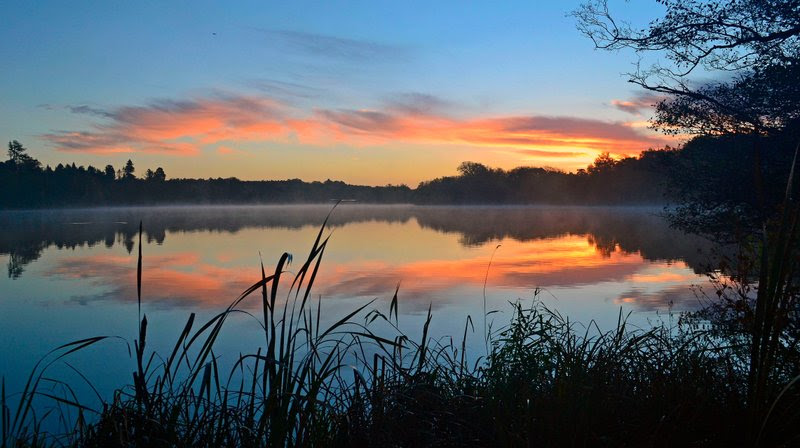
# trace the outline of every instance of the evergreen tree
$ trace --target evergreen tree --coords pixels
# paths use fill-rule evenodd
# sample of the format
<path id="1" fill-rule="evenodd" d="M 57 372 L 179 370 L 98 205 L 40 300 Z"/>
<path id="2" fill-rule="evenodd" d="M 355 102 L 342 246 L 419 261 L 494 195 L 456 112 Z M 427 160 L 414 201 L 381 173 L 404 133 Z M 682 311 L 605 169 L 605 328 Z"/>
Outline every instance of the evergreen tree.
<path id="1" fill-rule="evenodd" d="M 126 163 L 124 168 L 123 169 L 123 178 L 126 179 L 135 179 L 135 175 L 134 174 L 135 170 L 133 162 L 129 159 Z"/>
<path id="2" fill-rule="evenodd" d="M 22 168 L 35 169 L 40 167 L 40 162 L 26 153 L 27 149 L 17 140 L 14 140 L 8 143 L 8 152 L 9 162 L 18 169 Z"/>

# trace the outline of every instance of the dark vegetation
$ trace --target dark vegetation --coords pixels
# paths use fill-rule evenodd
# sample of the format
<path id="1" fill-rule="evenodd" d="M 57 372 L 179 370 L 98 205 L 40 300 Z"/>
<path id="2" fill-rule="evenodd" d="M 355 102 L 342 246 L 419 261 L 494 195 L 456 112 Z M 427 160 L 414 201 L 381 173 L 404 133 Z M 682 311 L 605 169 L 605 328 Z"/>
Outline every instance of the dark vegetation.
<path id="1" fill-rule="evenodd" d="M 0 163 L 0 209 L 17 209 L 61 207 L 179 204 L 255 204 L 278 203 L 323 203 L 335 199 L 351 199 L 364 203 L 626 205 L 677 203 L 687 198 L 712 200 L 705 195 L 710 192 L 729 202 L 754 204 L 755 200 L 752 185 L 746 181 L 737 183 L 733 191 L 721 181 L 731 178 L 746 179 L 752 172 L 749 148 L 753 140 L 750 136 L 697 137 L 680 149 L 647 150 L 637 156 L 616 160 L 603 153 L 591 166 L 572 173 L 547 168 L 521 167 L 510 170 L 489 167 L 475 162 L 464 162 L 458 167 L 459 174 L 423 182 L 415 189 L 404 186 L 366 186 L 350 185 L 340 181 L 306 182 L 300 180 L 244 181 L 235 178 L 221 179 L 168 179 L 163 169 L 149 170 L 143 178 L 136 178 L 134 164 L 130 160 L 123 170 L 117 171 L 109 164 L 104 170 L 67 164 L 42 168 L 37 160 L 29 157 L 23 161 L 15 160 L 10 149 L 8 161 Z M 783 148 L 763 155 L 764 179 L 771 194 L 780 189 L 788 173 L 791 150 L 785 150 L 795 135 L 787 132 L 775 137 L 762 137 L 763 144 Z M 8 147 L 24 148 L 14 140 Z"/>
<path id="2" fill-rule="evenodd" d="M 781 388 L 791 388 L 797 380 L 785 384 L 774 380 L 786 366 L 780 354 L 795 343 L 791 333 L 800 314 L 798 299 L 800 248 L 800 206 L 797 196 L 798 159 L 800 155 L 800 93 L 797 81 L 800 70 L 800 0 L 737 0 L 700 2 L 676 0 L 661 0 L 666 13 L 640 29 L 612 15 L 606 0 L 591 0 L 574 12 L 580 32 L 590 38 L 599 50 L 631 50 L 640 55 L 651 53 L 664 57 L 652 65 L 637 64 L 628 81 L 660 96 L 652 126 L 670 133 L 690 133 L 727 141 L 730 148 L 749 146 L 749 155 L 735 161 L 750 168 L 750 174 L 740 177 L 724 172 L 706 178 L 720 183 L 708 185 L 713 190 L 684 195 L 670 218 L 680 228 L 735 242 L 741 248 L 731 274 L 734 285 L 720 290 L 720 302 L 708 310 L 710 316 L 725 319 L 720 326 L 743 330 L 747 348 L 747 402 L 750 440 L 756 440 L 760 420 L 771 413 L 770 400 Z M 717 75 L 712 81 L 699 82 L 691 76 L 702 71 L 704 79 Z"/>
<path id="3" fill-rule="evenodd" d="M 731 446 L 749 437 L 747 395 L 747 339 L 734 337 L 741 331 L 702 330 L 693 316 L 647 330 L 629 328 L 621 314 L 617 328 L 606 333 L 591 325 L 583 328 L 538 303 L 513 305 L 515 312 L 509 325 L 486 334 L 488 354 L 480 357 L 467 353 L 466 336 L 475 330 L 471 317 L 465 321 L 463 339 L 432 339 L 427 331 L 433 317 L 429 312 L 420 336 L 404 335 L 398 328 L 398 308 L 404 306 L 396 293 L 387 312 L 364 305 L 326 327 L 320 323 L 322 303 L 312 298 L 312 285 L 328 242 L 321 232 L 293 277 L 287 278 L 289 255 L 284 254 L 270 274 L 262 268 L 262 277 L 233 301 L 230 306 L 201 326 L 190 315 L 171 352 L 158 356 L 146 350 L 147 316 L 139 316 L 140 331 L 132 346 L 132 384 L 118 390 L 110 401 L 80 401 L 69 386 L 47 376 L 51 365 L 108 338 L 94 337 L 68 343 L 52 351 L 34 369 L 21 396 L 2 396 L 2 446 L 38 446 L 56 444 L 84 446 L 477 446 Z M 254 299 L 262 304 L 258 315 L 248 314 L 262 324 L 264 343 L 255 353 L 240 354 L 233 366 L 219 366 L 213 347 L 226 322 Z M 789 446 L 797 443 L 796 390 L 790 388 L 770 397 L 772 406 L 759 422 L 758 443 Z M 780 367 L 772 378 L 778 384 L 788 383 L 797 372 L 796 347 L 778 352 Z M 41 429 L 47 417 L 63 423 L 64 429 L 58 436 Z M 47 416 L 36 412 L 36 402 L 49 399 L 57 405 Z M 141 250 L 137 285 L 141 295 Z"/>
<path id="4" fill-rule="evenodd" d="M 401 203 L 408 201 L 409 188 L 402 186 L 377 187 L 349 185 L 339 181 L 313 182 L 304 182 L 298 179 L 278 181 L 243 181 L 235 178 L 221 179 L 167 179 L 166 174 L 160 167 L 153 171 L 149 169 L 142 178 L 136 177 L 134 164 L 130 159 L 122 170 L 116 170 L 110 164 L 101 170 L 92 166 L 86 167 L 69 164 L 58 164 L 54 169 L 48 166 L 42 168 L 38 161 L 28 156 L 25 162 L 21 162 L 13 157 L 12 148 L 24 148 L 15 140 L 9 143 L 9 159 L 0 165 L 0 209 L 26 209 L 30 208 L 131 205 L 179 204 L 260 203 L 323 203 L 335 198 L 344 198 L 367 202 Z"/>

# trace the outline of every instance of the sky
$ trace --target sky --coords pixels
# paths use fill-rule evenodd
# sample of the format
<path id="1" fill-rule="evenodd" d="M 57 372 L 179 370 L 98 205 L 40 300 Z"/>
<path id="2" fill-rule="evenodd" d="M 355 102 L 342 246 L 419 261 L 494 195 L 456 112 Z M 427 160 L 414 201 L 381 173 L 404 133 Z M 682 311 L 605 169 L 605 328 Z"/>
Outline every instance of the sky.
<path id="1" fill-rule="evenodd" d="M 113 165 L 118 168 L 131 158 L 140 176 L 148 168 L 163 167 L 168 177 L 208 178 L 336 180 L 365 185 L 404 184 L 415 186 L 422 180 L 454 174 L 462 161 L 476 161 L 493 167 L 544 166 L 571 171 L 584 167 L 603 151 L 620 158 L 675 142 L 646 128 L 654 99 L 625 80 L 637 55 L 595 50 L 590 40 L 580 34 L 568 13 L 580 4 L 576 1 L 467 2 L 461 1 L 214 2 L 10 1 L 0 3 L 0 33 L 0 140 L 20 140 L 42 164 Z M 635 24 L 644 24 L 663 13 L 655 1 L 624 2 L 610 1 L 611 11 Z"/>

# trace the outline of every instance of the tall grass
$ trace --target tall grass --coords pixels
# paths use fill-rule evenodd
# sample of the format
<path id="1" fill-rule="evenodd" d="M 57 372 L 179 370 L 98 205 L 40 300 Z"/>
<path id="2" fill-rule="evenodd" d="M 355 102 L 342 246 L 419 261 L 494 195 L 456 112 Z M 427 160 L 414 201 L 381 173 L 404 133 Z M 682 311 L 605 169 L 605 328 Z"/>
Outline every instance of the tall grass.
<path id="1" fill-rule="evenodd" d="M 764 421 L 775 410 L 775 404 L 770 405 L 782 383 L 774 380 L 782 367 L 778 364 L 786 359 L 780 355 L 785 349 L 785 330 L 793 321 L 797 321 L 799 291 L 797 283 L 798 273 L 798 248 L 800 233 L 800 204 L 797 200 L 795 190 L 795 179 L 800 147 L 799 142 L 795 150 L 780 213 L 773 226 L 766 222 L 762 225 L 761 237 L 758 246 L 759 256 L 757 294 L 749 327 L 750 335 L 750 353 L 748 383 L 748 400 L 750 405 L 752 433 L 763 435 Z M 796 365 L 794 375 L 800 375 Z M 783 397 L 787 391 L 781 391 L 779 397 Z"/>
<path id="2" fill-rule="evenodd" d="M 683 317 L 675 327 L 631 328 L 621 312 L 615 330 L 603 331 L 593 322 L 584 328 L 535 301 L 530 306 L 512 302 L 513 316 L 505 327 L 487 332 L 488 354 L 484 357 L 468 356 L 467 337 L 474 329 L 471 317 L 467 317 L 461 338 L 431 338 L 430 330 L 433 317 L 430 307 L 418 336 L 404 334 L 399 327 L 397 290 L 386 314 L 368 303 L 324 326 L 320 300 L 312 300 L 311 291 L 329 240 L 323 234 L 327 217 L 306 258 L 291 277 L 286 270 L 293 257 L 284 253 L 269 274 L 262 263 L 260 279 L 235 298 L 228 307 L 201 325 L 191 314 L 166 358 L 147 350 L 147 316 L 139 313 L 139 332 L 133 344 L 132 384 L 116 390 L 98 409 L 83 404 L 71 387 L 48 376 L 49 367 L 108 338 L 103 336 L 79 340 L 57 348 L 35 366 L 13 410 L 2 383 L 2 448 L 17 446 L 424 446 L 688 446 L 738 445 L 748 436 L 748 364 L 742 361 L 740 342 L 697 328 L 691 317 Z M 258 321 L 264 344 L 254 353 L 240 354 L 228 370 L 221 367 L 214 347 L 229 317 L 240 313 Z M 798 443 L 797 417 L 787 422 L 778 408 L 779 418 L 765 420 L 761 445 Z M 65 431 L 57 435 L 45 432 L 41 422 L 54 416 L 64 421 Z M 39 415 L 35 400 L 53 400 L 56 414 Z M 142 254 L 141 243 L 137 267 L 137 295 L 141 306 Z M 246 301 L 260 300 L 259 316 L 240 306 Z M 790 403 L 798 398 L 793 388 L 785 388 L 780 403 Z M 45 384 L 59 384 L 59 394 Z M 71 410 L 78 416 L 70 421 L 66 416 Z"/>

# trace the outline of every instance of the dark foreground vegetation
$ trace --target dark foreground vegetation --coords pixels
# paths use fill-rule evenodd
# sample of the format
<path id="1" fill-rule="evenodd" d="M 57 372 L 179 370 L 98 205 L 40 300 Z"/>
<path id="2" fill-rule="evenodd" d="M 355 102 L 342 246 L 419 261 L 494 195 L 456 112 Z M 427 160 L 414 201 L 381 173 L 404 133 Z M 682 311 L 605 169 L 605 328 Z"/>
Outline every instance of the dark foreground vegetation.
<path id="1" fill-rule="evenodd" d="M 132 346 L 132 383 L 117 390 L 109 400 L 87 402 L 73 394 L 71 386 L 49 376 L 50 366 L 67 361 L 70 354 L 102 342 L 106 337 L 87 338 L 58 347 L 37 365 L 21 395 L 2 392 L 2 446 L 460 446 L 735 446 L 746 440 L 765 446 L 800 444 L 798 403 L 800 392 L 792 385 L 800 368 L 795 330 L 785 332 L 770 369 L 768 407 L 753 426 L 748 396 L 749 330 L 741 316 L 727 316 L 722 320 L 709 309 L 701 315 L 684 315 L 676 322 L 647 329 L 629 328 L 621 314 L 617 328 L 605 333 L 592 324 L 583 327 L 538 304 L 515 303 L 513 317 L 506 327 L 485 333 L 488 354 L 468 353 L 466 338 L 480 326 L 467 317 L 461 337 L 434 339 L 428 334 L 431 312 L 418 335 L 404 335 L 398 328 L 398 308 L 403 306 L 396 292 L 388 310 L 371 309 L 367 303 L 329 326 L 320 325 L 322 302 L 312 299 L 312 287 L 328 242 L 321 230 L 308 255 L 291 278 L 286 276 L 290 257 L 284 253 L 272 272 L 266 273 L 214 318 L 200 325 L 190 316 L 170 353 L 147 352 L 147 316 L 140 316 L 140 331 Z M 213 345 L 229 319 L 252 301 L 260 301 L 260 311 L 249 316 L 260 321 L 265 340 L 255 353 L 241 354 L 233 366 L 219 366 Z M 44 431 L 47 420 L 61 422 L 62 431 Z M 721 295 L 734 299 L 741 296 L 721 285 Z M 141 280 L 141 232 L 138 276 Z"/>

